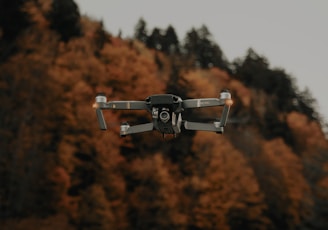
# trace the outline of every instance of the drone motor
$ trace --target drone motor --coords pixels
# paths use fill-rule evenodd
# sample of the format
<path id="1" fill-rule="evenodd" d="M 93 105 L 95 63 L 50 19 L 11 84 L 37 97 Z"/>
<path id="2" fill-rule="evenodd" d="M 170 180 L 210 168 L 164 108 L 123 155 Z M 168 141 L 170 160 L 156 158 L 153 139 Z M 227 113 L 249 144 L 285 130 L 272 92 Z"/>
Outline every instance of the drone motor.
<path id="1" fill-rule="evenodd" d="M 96 97 L 96 103 L 106 103 L 107 99 L 104 93 L 98 93 Z"/>

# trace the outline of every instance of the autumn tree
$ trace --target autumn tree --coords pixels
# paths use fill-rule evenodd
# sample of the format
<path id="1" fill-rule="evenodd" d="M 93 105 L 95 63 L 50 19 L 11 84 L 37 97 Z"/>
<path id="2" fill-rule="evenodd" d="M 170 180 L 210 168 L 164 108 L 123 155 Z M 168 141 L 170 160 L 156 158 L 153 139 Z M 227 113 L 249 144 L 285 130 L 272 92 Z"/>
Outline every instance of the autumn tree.
<path id="1" fill-rule="evenodd" d="M 257 163 L 255 167 L 256 174 L 258 175 L 261 188 L 265 195 L 268 206 L 268 214 L 273 223 L 278 229 L 281 228 L 290 229 L 294 227 L 300 227 L 305 225 L 307 220 L 311 217 L 312 203 L 310 198 L 311 194 L 310 188 L 303 174 L 303 168 L 302 163 L 298 157 L 292 151 L 281 139 L 276 139 L 263 144 L 263 152 L 254 160 L 262 164 Z"/>
<path id="2" fill-rule="evenodd" d="M 160 153 L 156 153 L 151 156 L 144 158 L 137 158 L 131 162 L 128 170 L 130 179 L 129 184 L 130 191 L 129 196 L 129 217 L 132 228 L 147 229 L 155 228 L 158 229 L 183 229 L 186 225 L 187 217 L 185 212 L 181 207 L 183 204 L 183 199 L 181 191 L 181 181 L 179 181 L 177 168 L 164 156 Z"/>
<path id="3" fill-rule="evenodd" d="M 240 152 L 235 149 L 222 137 L 217 138 L 216 134 L 199 132 L 195 137 L 192 150 L 197 153 L 196 158 L 190 162 L 190 170 L 192 174 L 190 178 L 190 213 L 189 215 L 192 226 L 197 229 L 214 229 L 218 228 L 225 229 L 237 229 L 241 228 L 248 229 L 267 229 L 270 225 L 270 221 L 265 215 L 266 206 L 263 195 L 258 184 L 254 173 L 245 160 Z"/>
<path id="4" fill-rule="evenodd" d="M 313 195 L 313 206 L 311 216 L 307 216 L 308 225 L 315 229 L 324 229 L 327 224 L 325 217 L 327 210 L 327 202 L 328 198 L 326 194 L 328 194 L 327 177 L 328 147 L 327 139 L 325 137 L 319 123 L 312 120 L 305 115 L 300 113 L 293 112 L 289 114 L 287 121 L 294 135 L 295 141 L 295 150 L 302 156 L 302 160 L 304 167 L 304 174 Z"/>
<path id="5" fill-rule="evenodd" d="M 115 228 L 116 229 L 125 229 L 119 226 L 125 224 L 119 222 L 115 217 L 114 209 L 112 210 L 111 206 L 106 196 L 106 192 L 104 190 L 101 185 L 92 185 L 83 191 L 81 198 L 84 199 L 79 208 L 79 221 L 77 225 L 79 229 L 90 229 L 94 230 L 111 229 Z"/>
<path id="6" fill-rule="evenodd" d="M 1 114 L 1 118 L 2 122 L 1 129 L 4 134 L 1 139 L 1 146 L 4 146 L 1 151 L 1 155 L 5 159 L 5 178 L 9 179 L 4 187 L 1 186 L 1 192 L 6 198 L 6 202 L 1 204 L 7 210 L 5 215 L 14 217 L 17 216 L 24 216 L 32 214 L 41 215 L 49 215 L 54 209 L 52 205 L 54 196 L 48 179 L 49 171 L 54 166 L 52 160 L 52 155 L 55 151 L 55 143 L 58 133 L 54 130 L 56 126 L 51 120 L 61 120 L 64 112 L 52 113 L 51 107 L 59 108 L 56 92 L 58 92 L 56 86 L 50 77 L 47 71 L 51 67 L 52 59 L 57 42 L 50 33 L 42 33 L 36 30 L 33 34 L 26 34 L 17 40 L 17 46 L 20 48 L 21 52 L 12 57 L 10 61 L 0 66 L 2 75 L 1 80 L 3 88 L 1 95 L 1 100 L 7 102 L 3 105 L 6 112 Z M 49 45 L 46 47 L 40 45 L 40 41 Z M 10 113 L 7 111 L 15 111 L 15 113 Z M 18 64 L 21 68 L 16 68 Z M 45 107 L 43 103 L 48 104 Z M 19 181 L 25 181 L 21 184 Z"/>

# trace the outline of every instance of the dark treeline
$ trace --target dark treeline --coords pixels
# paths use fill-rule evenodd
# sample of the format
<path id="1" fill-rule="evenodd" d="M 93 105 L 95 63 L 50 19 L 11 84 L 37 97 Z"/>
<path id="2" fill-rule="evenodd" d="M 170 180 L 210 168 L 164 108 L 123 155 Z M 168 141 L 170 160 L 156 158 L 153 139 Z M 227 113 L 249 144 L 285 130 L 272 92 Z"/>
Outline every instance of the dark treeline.
<path id="1" fill-rule="evenodd" d="M 141 18 L 136 25 L 135 30 L 134 38 L 144 43 L 149 48 L 158 50 L 168 55 L 178 55 L 183 58 L 189 59 L 190 64 L 187 68 L 196 67 L 207 69 L 213 67 L 217 67 L 225 70 L 229 70 L 229 64 L 219 46 L 214 41 L 210 32 L 205 25 L 198 29 L 193 28 L 187 33 L 183 43 L 180 42 L 173 26 L 169 25 L 165 30 L 157 28 L 153 28 L 152 33 L 148 32 L 147 23 Z M 187 61 L 183 64 L 189 63 Z"/>
<path id="2" fill-rule="evenodd" d="M 173 26 L 169 25 L 166 29 L 155 28 L 149 32 L 146 21 L 140 19 L 136 24 L 134 37 L 130 40 L 117 37 L 104 30 L 102 23 L 80 15 L 78 7 L 73 0 L 14 0 L 10 1 L 0 0 L 0 98 L 1 102 L 0 121 L 0 229 L 7 229 L 258 229 L 327 229 L 328 197 L 328 143 L 322 129 L 321 120 L 310 92 L 299 90 L 294 79 L 283 70 L 271 68 L 267 59 L 257 54 L 255 50 L 249 49 L 245 56 L 229 62 L 205 25 L 200 28 L 192 28 L 186 35 L 184 41 L 179 41 Z M 120 139 L 118 123 L 126 120 L 132 123 L 144 123 L 150 118 L 144 112 L 105 111 L 105 117 L 110 128 L 105 133 L 98 129 L 95 112 L 92 107 L 96 93 L 103 90 L 111 100 L 142 100 L 151 94 L 164 93 L 175 93 L 183 98 L 216 97 L 223 88 L 229 88 L 235 101 L 230 113 L 231 121 L 223 135 L 203 132 L 184 132 L 176 138 L 163 139 L 157 132 L 138 134 Z M 185 111 L 183 117 L 192 120 L 214 118 L 221 112 L 213 109 Z"/>
<path id="3" fill-rule="evenodd" d="M 271 69 L 269 63 L 266 58 L 259 55 L 250 47 L 244 58 L 238 58 L 231 63 L 227 60 L 218 44 L 214 41 L 208 28 L 204 25 L 198 29 L 192 28 L 185 36 L 183 42 L 180 42 L 174 29 L 170 24 L 166 29 L 154 28 L 152 32 L 148 32 L 147 24 L 141 17 L 135 27 L 135 31 L 134 38 L 144 43 L 148 48 L 158 50 L 168 55 L 175 55 L 184 60 L 184 67 L 208 69 L 214 67 L 227 71 L 231 77 L 235 78 L 242 82 L 249 87 L 261 90 L 268 94 L 277 95 L 277 103 L 280 109 L 288 111 L 300 111 L 305 114 L 310 118 L 319 121 L 322 119 L 316 110 L 316 102 L 308 90 L 300 91 L 295 83 L 293 78 L 286 73 L 283 69 Z"/>

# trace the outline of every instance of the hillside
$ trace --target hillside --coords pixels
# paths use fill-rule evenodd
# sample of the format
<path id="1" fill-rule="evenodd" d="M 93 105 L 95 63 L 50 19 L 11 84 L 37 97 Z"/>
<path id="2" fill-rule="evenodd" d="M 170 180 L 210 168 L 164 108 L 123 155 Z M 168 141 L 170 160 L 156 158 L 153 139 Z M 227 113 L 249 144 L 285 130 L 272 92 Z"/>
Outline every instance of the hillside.
<path id="1" fill-rule="evenodd" d="M 137 22 L 134 39 L 123 39 L 104 30 L 102 23 L 80 15 L 77 5 L 72 0 L 0 1 L 0 98 L 2 106 L 0 116 L 0 229 L 219 229 L 328 229 L 328 142 L 322 129 L 320 117 L 315 108 L 315 101 L 310 92 L 299 90 L 294 80 L 282 69 L 272 69 L 268 60 L 251 49 L 241 58 L 229 63 L 205 26 L 190 29 L 184 41 L 177 41 L 173 25 L 165 29 L 154 28 L 150 33 L 144 20 Z M 143 112 L 106 111 L 105 116 L 110 128 L 107 132 L 99 131 L 95 112 L 92 107 L 96 93 L 102 91 L 112 100 L 142 100 L 151 94 L 164 93 L 173 93 L 183 98 L 214 97 L 225 87 L 231 91 L 234 101 L 230 114 L 231 120 L 223 135 L 203 132 L 184 132 L 176 138 L 163 139 L 159 133 L 154 132 L 138 134 L 121 139 L 119 133 L 119 122 L 141 123 L 151 118 Z M 184 116 L 191 120 L 213 118 L 221 112 L 217 108 L 195 111 L 185 111 Z"/>

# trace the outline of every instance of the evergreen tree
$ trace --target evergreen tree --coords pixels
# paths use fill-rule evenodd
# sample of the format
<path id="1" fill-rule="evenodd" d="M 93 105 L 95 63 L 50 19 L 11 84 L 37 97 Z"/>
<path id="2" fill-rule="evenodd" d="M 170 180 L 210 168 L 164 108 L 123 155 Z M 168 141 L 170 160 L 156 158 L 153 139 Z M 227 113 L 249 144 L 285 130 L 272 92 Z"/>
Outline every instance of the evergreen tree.
<path id="1" fill-rule="evenodd" d="M 51 28 L 58 32 L 61 36 L 61 39 L 66 42 L 71 38 L 73 37 L 80 36 L 82 32 L 81 30 L 80 23 L 80 15 L 78 7 L 76 3 L 72 0 L 54 0 L 52 4 L 52 9 L 49 13 L 48 17 L 51 24 Z"/>
<path id="2" fill-rule="evenodd" d="M 195 28 L 193 28 L 188 32 L 187 32 L 184 43 L 183 48 L 184 48 L 184 52 L 187 56 L 191 56 L 197 54 L 200 38 Z"/>
<path id="3" fill-rule="evenodd" d="M 154 29 L 149 37 L 147 37 L 146 44 L 148 48 L 159 50 L 162 50 L 163 46 L 162 44 L 163 38 L 162 34 L 161 33 L 160 29 L 156 28 L 154 28 Z"/>
<path id="4" fill-rule="evenodd" d="M 252 48 L 248 49 L 247 53 L 244 59 L 239 59 L 235 60 L 234 64 L 235 68 L 235 74 L 238 80 L 242 81 L 246 86 L 251 86 L 256 88 L 260 88 L 261 86 L 262 85 L 266 83 L 265 75 L 267 74 L 267 70 L 269 69 L 269 65 L 267 59 L 257 54 Z"/>
<path id="5" fill-rule="evenodd" d="M 305 88 L 305 90 L 297 94 L 296 99 L 297 97 L 297 106 L 296 104 L 298 111 L 299 111 L 306 115 L 308 115 L 306 116 L 312 120 L 315 120 L 319 121 L 321 120 L 320 116 L 316 110 L 317 104 L 317 102 L 315 98 L 314 99 L 309 89 L 307 88 Z"/>
<path id="6" fill-rule="evenodd" d="M 234 61 L 234 65 L 235 77 L 249 87 L 264 91 L 267 95 L 274 95 L 273 101 L 272 101 L 274 108 L 269 108 L 273 111 L 282 111 L 286 112 L 297 111 L 304 113 L 311 119 L 320 120 L 319 113 L 315 112 L 316 104 L 316 100 L 312 96 L 308 89 L 305 90 L 299 93 L 297 88 L 294 83 L 292 77 L 285 73 L 285 71 L 281 69 L 274 69 L 270 68 L 268 60 L 264 57 L 257 54 L 254 50 L 250 48 L 247 53 L 244 59 L 238 59 Z M 275 120 L 279 120 L 276 116 Z"/>
<path id="7" fill-rule="evenodd" d="M 29 25 L 29 22 L 28 17 L 26 13 L 22 11 L 22 7 L 23 7 L 25 1 L 23 0 L 10 0 L 12 1 L 4 0 L 0 0 L 0 38 L 4 39 L 9 41 L 14 39 L 21 31 Z"/>
<path id="8" fill-rule="evenodd" d="M 134 38 L 144 43 L 146 43 L 146 42 L 148 38 L 147 25 L 144 19 L 142 18 L 141 17 L 135 27 L 135 29 Z"/>
<path id="9" fill-rule="evenodd" d="M 180 46 L 177 34 L 176 33 L 174 28 L 170 25 L 166 30 L 163 40 L 162 49 L 162 51 L 169 54 L 180 53 Z"/>
<path id="10" fill-rule="evenodd" d="M 194 57 L 195 61 L 195 66 L 198 66 L 202 68 L 207 68 L 215 66 L 220 68 L 224 70 L 228 70 L 228 65 L 223 55 L 223 53 L 219 46 L 213 41 L 211 34 L 208 29 L 204 24 L 199 30 L 193 29 L 187 33 L 185 40 L 184 48 L 188 56 Z"/>

